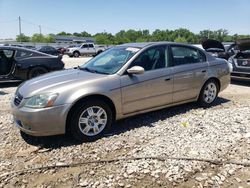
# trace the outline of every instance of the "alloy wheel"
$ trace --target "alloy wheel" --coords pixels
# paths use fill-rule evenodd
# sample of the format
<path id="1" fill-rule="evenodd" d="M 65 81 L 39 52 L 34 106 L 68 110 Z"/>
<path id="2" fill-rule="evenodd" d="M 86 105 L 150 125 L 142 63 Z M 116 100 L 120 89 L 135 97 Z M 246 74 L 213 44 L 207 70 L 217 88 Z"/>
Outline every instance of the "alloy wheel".
<path id="1" fill-rule="evenodd" d="M 216 83 L 210 82 L 212 83 L 207 84 L 207 86 L 205 87 L 203 95 L 204 95 L 204 101 L 207 103 L 211 103 L 215 100 L 217 93 L 217 88 L 215 84 Z"/>
<path id="2" fill-rule="evenodd" d="M 108 119 L 106 111 L 101 107 L 97 106 L 91 106 L 93 107 L 89 107 L 82 112 L 79 118 L 78 123 L 79 128 L 82 133 L 87 136 L 93 136 L 97 135 L 104 130 L 105 127 Z"/>

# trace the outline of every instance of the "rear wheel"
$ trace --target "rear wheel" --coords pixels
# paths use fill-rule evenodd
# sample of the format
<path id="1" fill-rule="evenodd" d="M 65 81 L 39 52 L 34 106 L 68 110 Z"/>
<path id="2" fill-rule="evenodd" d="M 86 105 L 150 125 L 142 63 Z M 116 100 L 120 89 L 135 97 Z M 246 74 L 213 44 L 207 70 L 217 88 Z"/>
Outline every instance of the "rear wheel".
<path id="1" fill-rule="evenodd" d="M 208 107 L 212 105 L 216 99 L 218 95 L 219 89 L 218 83 L 214 80 L 210 80 L 206 82 L 203 87 L 200 93 L 198 101 L 201 106 L 204 107 Z"/>
<path id="2" fill-rule="evenodd" d="M 29 79 L 33 78 L 46 73 L 48 72 L 48 70 L 42 67 L 37 67 L 33 68 L 29 71 L 28 76 Z"/>
<path id="3" fill-rule="evenodd" d="M 109 129 L 112 123 L 112 112 L 109 106 L 105 103 L 101 101 L 97 100 L 92 100 L 88 101 L 85 101 L 78 105 L 74 111 L 73 110 L 72 115 L 70 119 L 70 126 L 71 132 L 74 138 L 80 141 L 93 141 L 98 139 L 102 137 L 105 132 Z"/>

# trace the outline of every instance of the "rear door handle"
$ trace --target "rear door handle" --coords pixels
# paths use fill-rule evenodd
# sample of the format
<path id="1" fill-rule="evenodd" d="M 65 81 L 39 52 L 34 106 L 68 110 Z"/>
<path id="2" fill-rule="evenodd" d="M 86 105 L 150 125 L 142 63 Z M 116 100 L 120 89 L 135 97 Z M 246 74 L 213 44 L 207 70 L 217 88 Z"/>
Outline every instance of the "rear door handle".
<path id="1" fill-rule="evenodd" d="M 170 78 L 166 78 L 165 81 L 170 81 L 172 79 Z"/>

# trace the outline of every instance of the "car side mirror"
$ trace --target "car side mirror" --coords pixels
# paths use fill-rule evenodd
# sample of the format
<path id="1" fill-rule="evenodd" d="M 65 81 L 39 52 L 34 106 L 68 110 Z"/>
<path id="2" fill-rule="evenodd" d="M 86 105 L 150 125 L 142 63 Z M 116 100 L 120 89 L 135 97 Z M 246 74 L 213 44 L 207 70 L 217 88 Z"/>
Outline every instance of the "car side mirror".
<path id="1" fill-rule="evenodd" d="M 143 67 L 139 66 L 135 66 L 131 67 L 131 68 L 127 70 L 127 73 L 132 74 L 143 74 L 145 71 Z"/>

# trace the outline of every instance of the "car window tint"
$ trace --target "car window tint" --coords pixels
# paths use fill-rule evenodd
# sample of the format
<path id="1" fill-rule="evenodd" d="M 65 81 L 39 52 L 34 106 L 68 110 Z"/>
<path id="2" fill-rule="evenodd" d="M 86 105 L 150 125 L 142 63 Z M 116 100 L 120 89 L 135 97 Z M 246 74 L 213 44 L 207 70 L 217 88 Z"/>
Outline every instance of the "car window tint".
<path id="1" fill-rule="evenodd" d="M 50 51 L 54 51 L 54 48 L 49 46 L 46 48 Z"/>
<path id="2" fill-rule="evenodd" d="M 95 46 L 93 44 L 89 44 L 89 47 L 92 48 Z"/>
<path id="3" fill-rule="evenodd" d="M 206 60 L 205 55 L 201 54 L 203 53 L 198 50 L 193 48 L 192 48 L 180 46 L 173 46 L 171 47 L 173 56 L 174 62 L 176 66 L 180 65 L 196 63 L 203 62 L 207 61 Z"/>
<path id="4" fill-rule="evenodd" d="M 33 56 L 33 52 L 25 51 L 17 51 L 16 56 L 18 58 L 30 57 Z"/>
<path id="5" fill-rule="evenodd" d="M 163 68 L 168 67 L 169 64 L 168 63 L 167 48 L 163 46 L 159 46 L 161 47 L 154 47 L 147 50 L 143 52 L 133 61 L 129 68 L 133 67 L 134 66 L 140 66 L 144 68 L 145 70 L 146 71 Z"/>
<path id="6" fill-rule="evenodd" d="M 3 50 L 4 55 L 9 58 L 11 58 L 13 56 L 14 52 L 13 50 Z"/>
<path id="7" fill-rule="evenodd" d="M 88 44 L 85 44 L 81 47 L 84 48 L 88 48 Z"/>

